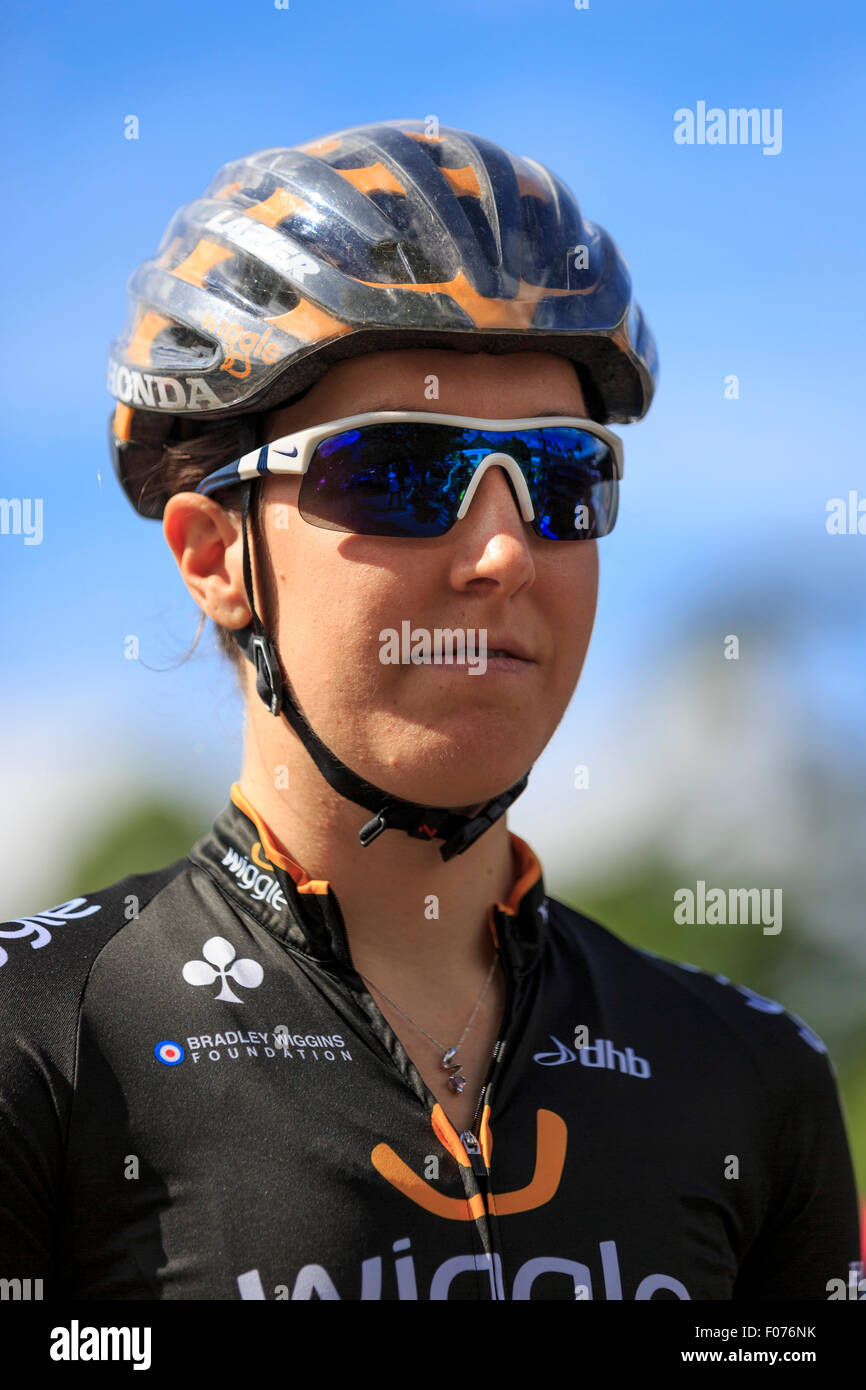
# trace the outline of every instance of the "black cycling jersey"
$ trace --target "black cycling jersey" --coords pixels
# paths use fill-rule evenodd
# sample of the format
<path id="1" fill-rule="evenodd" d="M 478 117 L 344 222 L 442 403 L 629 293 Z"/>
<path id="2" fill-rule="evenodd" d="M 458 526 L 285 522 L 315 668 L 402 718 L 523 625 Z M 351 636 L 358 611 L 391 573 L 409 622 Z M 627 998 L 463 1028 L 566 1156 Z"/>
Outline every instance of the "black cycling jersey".
<path id="1" fill-rule="evenodd" d="M 511 834 L 516 880 L 508 903 L 491 906 L 489 920 L 507 982 L 505 1015 L 473 1131 L 455 1132 L 352 966 L 343 919 L 333 890 L 281 854 L 236 783 L 227 806 L 185 859 L 5 925 L 0 932 L 0 1281 L 8 1298 L 29 1278 L 32 1297 L 90 1299 L 596 1300 L 828 1298 L 828 1280 L 845 1280 L 860 1257 L 856 1186 L 833 1066 L 820 1039 L 802 1021 L 748 988 L 631 946 L 594 921 L 545 895 L 540 865 L 526 842 Z"/>

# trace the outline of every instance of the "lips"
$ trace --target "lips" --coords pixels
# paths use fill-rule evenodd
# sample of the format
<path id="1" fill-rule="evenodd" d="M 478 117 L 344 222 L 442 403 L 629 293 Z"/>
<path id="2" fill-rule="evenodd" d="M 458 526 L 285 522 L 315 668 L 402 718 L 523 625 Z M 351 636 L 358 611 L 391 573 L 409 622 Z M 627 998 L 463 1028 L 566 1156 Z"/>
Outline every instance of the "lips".
<path id="1" fill-rule="evenodd" d="M 534 660 L 519 643 L 509 640 L 502 640 L 488 643 L 486 649 L 487 658 L 499 656 L 509 657 L 530 662 Z"/>

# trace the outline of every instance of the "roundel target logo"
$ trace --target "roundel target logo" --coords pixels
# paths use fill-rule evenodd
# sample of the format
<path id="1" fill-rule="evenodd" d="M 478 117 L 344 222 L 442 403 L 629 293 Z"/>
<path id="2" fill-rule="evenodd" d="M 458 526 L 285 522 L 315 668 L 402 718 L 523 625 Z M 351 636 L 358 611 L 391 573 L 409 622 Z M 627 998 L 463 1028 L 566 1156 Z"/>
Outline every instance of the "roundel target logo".
<path id="1" fill-rule="evenodd" d="M 180 1044 L 172 1040 L 163 1040 L 155 1046 L 154 1053 L 158 1061 L 167 1066 L 175 1066 L 182 1062 L 185 1056 L 185 1051 Z"/>

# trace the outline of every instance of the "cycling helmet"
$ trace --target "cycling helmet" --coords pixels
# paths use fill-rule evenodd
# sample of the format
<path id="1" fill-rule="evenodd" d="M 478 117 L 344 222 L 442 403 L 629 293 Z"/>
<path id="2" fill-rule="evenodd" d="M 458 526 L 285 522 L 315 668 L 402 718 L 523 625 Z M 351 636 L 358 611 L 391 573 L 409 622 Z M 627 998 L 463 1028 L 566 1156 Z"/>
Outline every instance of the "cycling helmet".
<path id="1" fill-rule="evenodd" d="M 546 350 L 571 359 L 594 393 L 599 424 L 641 419 L 650 406 L 658 376 L 655 342 L 632 292 L 628 265 L 605 230 L 583 218 L 569 187 L 543 165 L 467 132 L 410 118 L 351 127 L 293 147 L 262 150 L 223 165 L 203 195 L 176 212 L 154 257 L 141 264 L 129 280 L 129 312 L 125 328 L 109 349 L 108 388 L 118 403 L 109 422 L 113 467 L 128 499 L 143 516 L 161 518 L 168 495 L 158 486 L 163 446 L 236 420 L 238 456 L 255 446 L 255 416 L 301 395 L 337 360 L 371 351 L 424 346 L 491 352 Z M 243 488 L 244 568 L 253 622 L 234 638 L 257 669 L 257 690 L 274 714 L 285 713 L 329 783 L 342 794 L 377 813 L 360 833 L 364 844 L 392 825 L 420 838 L 444 838 L 444 859 L 467 848 L 524 789 L 529 774 L 472 818 L 394 798 L 358 777 L 319 741 L 300 710 L 254 608 L 246 535 L 251 483 Z"/>

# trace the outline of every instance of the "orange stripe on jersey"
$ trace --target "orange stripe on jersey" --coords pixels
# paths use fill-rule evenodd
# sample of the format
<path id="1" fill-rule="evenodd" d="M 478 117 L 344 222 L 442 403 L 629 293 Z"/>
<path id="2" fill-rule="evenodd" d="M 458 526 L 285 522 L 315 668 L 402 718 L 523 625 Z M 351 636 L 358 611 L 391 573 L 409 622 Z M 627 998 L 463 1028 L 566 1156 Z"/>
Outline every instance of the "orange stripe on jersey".
<path id="1" fill-rule="evenodd" d="M 374 1147 L 370 1156 L 372 1165 L 388 1183 L 421 1208 L 442 1219 L 468 1222 L 484 1216 L 484 1198 L 479 1192 L 469 1199 L 448 1196 L 439 1192 L 410 1168 L 388 1144 L 380 1143 Z"/>
<path id="2" fill-rule="evenodd" d="M 506 903 L 496 902 L 502 911 L 511 915 L 517 915 L 521 900 L 532 886 L 540 879 L 542 872 L 541 864 L 528 844 L 509 830 L 508 834 L 512 850 L 512 857 L 516 877 Z"/>
<path id="3" fill-rule="evenodd" d="M 328 880 L 311 880 L 305 869 L 277 846 L 267 826 L 242 791 L 239 781 L 231 786 L 231 800 L 255 825 L 259 832 L 261 845 L 268 860 L 263 860 L 255 844 L 251 848 L 251 858 L 263 868 L 271 868 L 276 865 L 285 870 L 295 882 L 299 892 L 326 896 L 330 886 Z"/>
<path id="4" fill-rule="evenodd" d="M 548 1203 L 556 1194 L 563 1174 L 567 1144 L 567 1127 L 563 1119 L 554 1112 L 538 1108 L 537 1116 L 536 1159 L 534 1172 L 531 1181 L 522 1188 L 505 1193 L 491 1194 L 489 1206 L 491 1212 L 499 1216 L 505 1216 L 535 1209 Z"/>
<path id="5" fill-rule="evenodd" d="M 490 1125 L 490 1105 L 486 1104 L 483 1108 L 482 1117 L 478 1137 L 484 1161 L 488 1168 L 491 1168 L 493 1141 Z"/>
<path id="6" fill-rule="evenodd" d="M 469 1167 L 469 1159 L 456 1131 L 447 1116 L 442 1106 L 437 1102 L 434 1106 L 431 1115 L 431 1125 L 438 1139 L 460 1166 Z"/>

